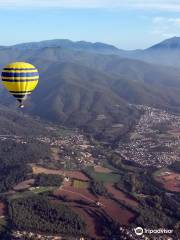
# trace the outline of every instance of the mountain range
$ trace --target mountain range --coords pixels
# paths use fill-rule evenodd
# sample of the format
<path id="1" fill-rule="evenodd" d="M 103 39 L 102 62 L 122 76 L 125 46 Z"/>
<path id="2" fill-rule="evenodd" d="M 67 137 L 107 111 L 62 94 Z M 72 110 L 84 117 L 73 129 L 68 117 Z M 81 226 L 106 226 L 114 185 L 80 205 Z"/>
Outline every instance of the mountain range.
<path id="1" fill-rule="evenodd" d="M 94 133 L 98 136 L 115 137 L 130 127 L 133 122 L 139 116 L 139 112 L 132 104 L 144 104 L 169 110 L 175 112 L 179 112 L 180 100 L 180 65 L 177 60 L 180 55 L 180 38 L 175 37 L 164 41 L 149 48 L 144 50 L 128 51 L 122 50 L 110 45 L 102 43 L 91 43 L 83 41 L 75 42 L 68 40 L 51 40 L 31 43 L 27 43 L 6 47 L 0 46 L 0 68 L 10 62 L 17 61 L 25 61 L 30 62 L 39 68 L 40 76 L 40 82 L 37 88 L 27 102 L 25 111 L 30 114 L 35 115 L 47 120 L 60 123 L 65 125 L 78 127 Z M 9 95 L 5 89 L 1 86 L 0 90 L 1 100 L 1 104 L 7 106 L 11 109 L 15 109 L 15 99 Z"/>
<path id="2" fill-rule="evenodd" d="M 112 45 L 107 44 L 99 42 L 91 43 L 92 42 L 80 41 L 74 42 L 67 39 L 63 39 L 47 40 L 39 42 L 34 42 L 18 44 L 9 47 L 1 46 L 0 47 L 1 50 L 6 49 L 13 49 L 13 52 L 20 51 L 36 50 L 44 48 L 59 48 L 68 50 L 83 51 L 94 53 L 119 55 L 120 57 L 127 58 L 136 59 L 146 61 L 152 63 L 163 65 L 167 65 L 179 67 L 180 65 L 179 61 L 180 43 L 180 37 L 172 37 L 174 38 L 167 39 L 146 49 L 142 50 L 138 49 L 139 50 L 126 50 L 120 49 Z"/>

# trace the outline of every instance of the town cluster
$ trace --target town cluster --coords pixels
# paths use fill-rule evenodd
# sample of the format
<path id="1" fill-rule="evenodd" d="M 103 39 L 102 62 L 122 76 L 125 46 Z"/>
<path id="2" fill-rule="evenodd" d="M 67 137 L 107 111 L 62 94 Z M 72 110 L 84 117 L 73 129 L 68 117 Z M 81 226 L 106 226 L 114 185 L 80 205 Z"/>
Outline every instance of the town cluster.
<path id="1" fill-rule="evenodd" d="M 0 135 L 0 141 L 2 141 L 11 140 L 21 144 L 27 144 L 32 142 L 37 141 L 47 144 L 51 149 L 56 151 L 56 157 L 52 156 L 53 161 L 56 161 L 56 163 L 58 167 L 62 167 L 66 169 L 81 168 L 88 166 L 95 165 L 93 164 L 98 164 L 98 158 L 99 157 L 95 158 L 93 152 L 95 152 L 95 146 L 92 145 L 84 135 L 78 133 L 74 133 L 70 135 L 68 135 L 55 137 L 43 136 L 31 137 L 12 135 Z"/>
<path id="2" fill-rule="evenodd" d="M 58 236 L 49 235 L 49 236 L 47 235 L 39 234 L 31 232 L 23 231 L 14 231 L 12 235 L 14 239 L 19 240 L 20 240 L 24 237 L 28 238 L 26 239 L 30 239 L 34 238 L 32 239 L 43 240 L 62 240 L 62 237 Z"/>
<path id="3" fill-rule="evenodd" d="M 128 160 L 136 162 L 138 164 L 145 166 L 152 166 L 161 167 L 169 165 L 173 162 L 179 159 L 180 135 L 180 117 L 161 110 L 145 106 L 139 105 L 136 107 L 143 112 L 143 113 L 133 132 L 130 134 L 129 139 L 127 143 L 120 142 L 117 151 L 124 160 Z"/>

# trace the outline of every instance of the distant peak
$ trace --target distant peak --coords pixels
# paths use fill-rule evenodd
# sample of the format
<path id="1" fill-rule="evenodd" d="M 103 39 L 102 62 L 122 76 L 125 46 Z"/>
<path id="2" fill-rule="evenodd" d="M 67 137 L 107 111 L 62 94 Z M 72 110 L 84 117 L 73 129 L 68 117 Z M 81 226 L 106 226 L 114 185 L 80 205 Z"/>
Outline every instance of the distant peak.
<path id="1" fill-rule="evenodd" d="M 73 41 L 66 39 L 55 39 L 51 40 L 47 40 L 36 42 L 31 42 L 27 43 L 17 44 L 11 47 L 22 50 L 33 49 L 38 49 L 55 47 L 59 47 L 67 49 L 81 50 L 101 52 L 111 52 L 120 50 L 116 47 L 112 45 L 104 43 L 98 42 L 92 43 L 94 42 L 80 41 Z"/>
<path id="2" fill-rule="evenodd" d="M 149 48 L 149 49 L 153 50 L 160 49 L 180 49 L 180 37 L 174 36 L 174 37 L 164 40 L 161 42 L 157 44 L 156 44 Z"/>

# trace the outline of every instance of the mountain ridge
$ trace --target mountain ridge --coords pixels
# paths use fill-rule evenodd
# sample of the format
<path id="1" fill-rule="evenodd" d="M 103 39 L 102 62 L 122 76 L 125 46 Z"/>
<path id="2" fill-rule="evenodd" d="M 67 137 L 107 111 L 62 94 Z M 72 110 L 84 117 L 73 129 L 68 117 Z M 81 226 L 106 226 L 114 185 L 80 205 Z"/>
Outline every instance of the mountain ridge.
<path id="1" fill-rule="evenodd" d="M 180 53 L 180 37 L 171 37 L 173 38 L 166 39 L 145 49 L 126 50 L 117 48 L 117 47 L 110 44 L 98 42 L 78 41 L 74 41 L 67 39 L 56 39 L 33 42 L 16 44 L 11 46 L 1 46 L 0 51 L 8 50 L 15 51 L 22 51 L 41 50 L 45 48 L 53 48 L 55 49 L 60 48 L 63 50 L 68 50 L 72 51 L 73 50 L 78 53 L 78 51 L 92 53 L 96 54 L 111 55 L 116 55 L 125 58 L 140 60 L 151 63 L 162 65 L 180 67 L 179 57 Z"/>
<path id="2" fill-rule="evenodd" d="M 178 68 L 163 66 L 145 62 L 140 59 L 132 59 L 123 57 L 118 54 L 100 53 L 96 51 L 68 49 L 57 46 L 49 47 L 30 49 L 7 48 L 0 49 L 0 68 L 10 62 L 17 61 L 24 61 L 31 62 L 39 69 L 40 79 L 38 87 L 32 94 L 27 102 L 25 111 L 33 115 L 71 127 L 74 126 L 92 132 L 96 135 L 105 135 L 109 138 L 115 137 L 127 130 L 135 119 L 139 117 L 139 112 L 133 106 L 133 104 L 143 104 L 172 111 L 179 112 L 180 100 L 180 71 Z M 0 92 L 2 103 L 10 107 L 14 107 L 15 99 L 7 93 L 7 91 L 1 86 Z M 120 128 L 113 128 L 114 125 L 119 126 L 124 126 Z"/>
<path id="3" fill-rule="evenodd" d="M 180 37 L 175 37 L 177 36 L 167 39 L 164 40 L 159 43 L 156 44 L 146 49 L 149 50 L 147 49 L 151 50 L 160 48 L 163 49 L 161 48 L 174 49 L 180 49 Z"/>

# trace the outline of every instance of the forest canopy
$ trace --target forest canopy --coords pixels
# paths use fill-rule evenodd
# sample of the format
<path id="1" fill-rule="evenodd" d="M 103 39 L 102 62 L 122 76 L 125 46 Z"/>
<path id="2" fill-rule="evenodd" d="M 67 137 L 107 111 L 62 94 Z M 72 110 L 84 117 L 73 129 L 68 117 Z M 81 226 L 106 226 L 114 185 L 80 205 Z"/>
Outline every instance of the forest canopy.
<path id="1" fill-rule="evenodd" d="M 73 211 L 68 207 L 62 204 L 44 197 L 36 195 L 36 196 L 27 197 L 10 200 L 9 205 L 9 215 L 12 223 L 15 228 L 22 230 L 26 229 L 30 231 L 57 234 L 59 233 L 64 234 L 77 235 L 75 236 L 81 235 L 85 233 L 85 224 L 81 218 Z"/>
<path id="2" fill-rule="evenodd" d="M 0 154 L 0 192 L 2 192 L 6 191 L 10 189 L 16 184 L 21 181 L 23 181 L 26 177 L 28 172 L 31 172 L 31 168 L 27 164 L 30 163 L 36 162 L 40 159 L 44 159 L 49 158 L 50 155 L 50 151 L 46 144 L 41 143 L 37 141 L 35 141 L 31 143 L 24 144 L 18 143 L 12 140 L 7 140 L 5 141 L 1 141 Z"/>

